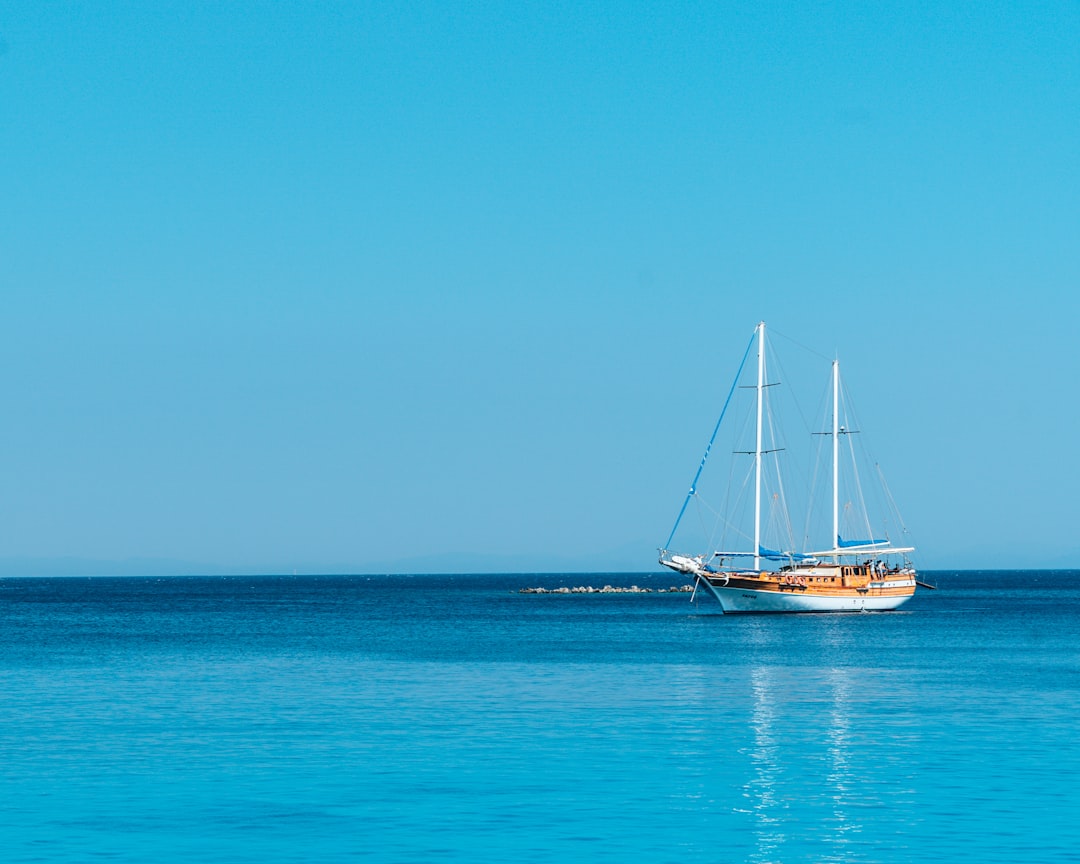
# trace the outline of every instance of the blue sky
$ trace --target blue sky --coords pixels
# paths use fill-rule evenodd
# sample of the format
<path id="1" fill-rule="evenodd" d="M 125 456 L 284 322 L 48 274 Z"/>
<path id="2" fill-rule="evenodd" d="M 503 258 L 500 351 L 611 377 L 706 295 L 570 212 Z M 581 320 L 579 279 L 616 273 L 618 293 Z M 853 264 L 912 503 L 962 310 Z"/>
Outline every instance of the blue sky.
<path id="1" fill-rule="evenodd" d="M 749 335 L 758 319 L 844 361 L 847 380 L 926 568 L 1075 566 L 1078 559 L 1077 289 L 1080 282 L 1080 12 L 1076 4 L 918 3 L 886 8 L 854 3 L 387 4 L 3 3 L 0 11 L 0 568 L 5 572 L 187 572 L 650 569 L 669 531 Z"/>

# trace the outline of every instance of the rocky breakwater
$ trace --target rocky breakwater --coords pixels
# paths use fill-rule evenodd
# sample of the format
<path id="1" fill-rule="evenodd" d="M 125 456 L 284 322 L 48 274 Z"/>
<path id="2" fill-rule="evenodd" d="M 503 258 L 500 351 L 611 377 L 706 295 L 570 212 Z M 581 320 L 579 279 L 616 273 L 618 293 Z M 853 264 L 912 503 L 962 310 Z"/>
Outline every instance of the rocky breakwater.
<path id="1" fill-rule="evenodd" d="M 692 591 L 693 585 L 674 586 L 656 589 L 634 585 L 627 587 L 621 587 L 606 585 L 601 588 L 590 586 L 562 587 L 550 589 L 543 587 L 528 587 L 520 589 L 518 593 L 523 594 L 635 594 L 660 593 L 688 593 Z"/>

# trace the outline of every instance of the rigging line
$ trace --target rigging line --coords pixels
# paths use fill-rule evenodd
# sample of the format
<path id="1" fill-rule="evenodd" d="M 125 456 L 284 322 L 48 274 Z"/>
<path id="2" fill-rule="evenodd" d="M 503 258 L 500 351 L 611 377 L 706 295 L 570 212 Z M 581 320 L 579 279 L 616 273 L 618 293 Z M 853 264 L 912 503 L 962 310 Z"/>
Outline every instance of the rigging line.
<path id="1" fill-rule="evenodd" d="M 736 493 L 736 460 L 728 460 L 728 474 L 724 491 L 723 514 L 734 514 L 740 500 L 746 489 L 753 470 L 752 465 L 745 469 L 741 488 Z M 727 538 L 729 531 L 740 532 L 732 518 L 725 518 L 722 532 L 719 539 L 718 548 L 724 548 L 728 545 Z M 733 441 L 741 438 L 741 434 L 733 434 Z M 716 548 L 717 544 L 713 541 L 712 545 Z"/>
<path id="2" fill-rule="evenodd" d="M 884 474 L 879 463 L 875 463 L 875 468 L 893 514 L 896 518 L 903 534 L 908 536 L 909 532 L 908 529 L 892 495 Z"/>
<path id="3" fill-rule="evenodd" d="M 710 536 L 715 535 L 717 521 L 719 517 L 700 496 L 695 496 L 695 512 L 698 518 L 700 530 L 703 536 Z M 708 528 L 707 530 L 704 510 L 709 509 L 713 517 L 711 533 Z"/>
<path id="4" fill-rule="evenodd" d="M 791 550 L 796 548 L 794 525 L 791 516 L 791 509 L 788 502 L 783 474 L 780 469 L 780 461 L 778 456 L 774 456 L 773 461 L 775 473 L 776 487 L 778 491 L 780 512 L 776 518 L 785 537 L 782 545 L 787 545 Z M 786 442 L 776 426 L 776 413 L 773 409 L 772 399 L 765 401 L 768 409 L 768 427 L 774 452 L 784 449 L 778 445 Z M 811 428 L 801 402 L 796 395 L 794 389 L 785 390 L 788 402 L 794 405 L 807 434 L 811 434 Z M 803 466 L 794 459 L 785 463 L 790 478 L 791 473 L 797 473 L 805 488 L 806 477 Z M 778 354 L 770 345 L 770 356 L 778 369 L 780 378 L 784 380 L 788 377 Z"/>
<path id="5" fill-rule="evenodd" d="M 784 398 L 781 404 L 786 411 L 786 415 L 790 416 L 792 406 L 797 414 L 807 435 L 815 434 L 808 418 L 804 403 L 799 397 L 797 387 L 784 388 Z M 798 488 L 807 488 L 807 466 L 797 458 L 791 457 L 784 463 L 788 482 L 794 476 L 800 481 Z M 787 380 L 791 377 L 781 359 L 781 352 L 777 351 L 775 345 L 768 344 L 769 357 L 778 371 L 779 380 Z M 773 410 L 773 403 L 771 399 L 766 403 L 770 410 L 770 428 L 772 436 L 778 442 L 772 446 L 778 447 L 787 442 L 782 434 L 778 435 L 775 428 L 776 416 L 781 411 Z M 791 517 L 792 511 L 784 491 L 783 497 L 786 510 L 788 536 L 790 545 L 795 548 L 794 522 Z M 828 387 L 822 393 L 823 401 L 828 392 Z M 810 540 L 804 538 L 804 550 Z M 812 416 L 816 423 L 817 411 Z"/>
<path id="6" fill-rule="evenodd" d="M 861 479 L 857 470 L 857 461 L 854 452 L 854 445 L 849 435 L 848 437 L 849 449 L 851 457 L 853 479 L 854 477 L 857 498 L 861 513 L 862 520 L 868 540 L 873 543 L 875 533 L 871 524 L 862 487 Z"/>
<path id="7" fill-rule="evenodd" d="M 723 419 L 742 373 L 746 360 L 757 336 L 756 328 L 748 343 L 747 347 L 724 405 L 693 481 L 679 513 L 665 547 L 666 548 L 670 545 L 690 499 L 694 496 L 697 484 Z"/>
<path id="8" fill-rule="evenodd" d="M 807 432 L 812 432 L 808 422 L 801 403 L 798 398 L 794 388 L 785 388 L 786 392 L 786 401 L 793 404 Z M 790 380 L 788 376 L 785 368 L 781 362 L 780 355 L 769 345 L 767 345 L 767 350 L 772 361 L 778 372 L 779 381 Z"/>
<path id="9" fill-rule="evenodd" d="M 867 508 L 860 477 L 858 471 L 853 439 L 854 436 L 848 435 L 847 439 L 852 467 L 852 474 L 862 517 L 869 541 L 873 541 L 874 533 Z M 854 408 L 850 403 L 850 396 L 842 381 L 841 386 L 845 421 L 850 422 L 852 418 L 857 419 Z"/>
<path id="10" fill-rule="evenodd" d="M 709 507 L 713 517 L 712 527 L 709 532 L 702 532 L 702 536 L 708 538 L 704 548 L 711 549 L 724 548 L 723 540 L 729 527 L 729 523 L 725 514 L 726 510 L 714 508 L 706 502 L 705 506 Z M 698 499 L 700 502 L 700 495 Z"/>
<path id="11" fill-rule="evenodd" d="M 716 518 L 715 525 L 719 526 L 723 525 L 724 530 L 720 537 L 721 542 L 717 542 L 716 531 L 710 536 L 705 548 L 716 549 L 723 549 L 728 545 L 726 542 L 727 533 L 730 531 L 739 537 L 748 540 L 752 539 L 747 533 L 740 530 L 736 524 L 725 518 L 719 512 L 709 508 L 713 513 Z M 697 499 L 700 504 L 701 501 L 700 495 Z"/>
<path id="12" fill-rule="evenodd" d="M 780 520 L 786 533 L 785 544 L 794 547 L 794 539 L 780 464 L 779 447 L 773 451 L 773 466 L 778 497 L 780 514 L 770 512 L 770 521 Z M 771 439 L 775 444 L 777 436 L 771 404 L 768 414 L 768 427 Z M 785 545 L 781 542 L 776 545 Z M 779 531 L 776 536 L 779 538 Z"/>
<path id="13" fill-rule="evenodd" d="M 740 520 L 745 527 L 746 522 L 745 515 L 750 505 L 752 481 L 755 475 L 755 468 L 753 462 L 748 462 L 743 475 L 743 481 L 735 499 L 735 505 L 738 511 Z M 748 541 L 752 541 L 752 535 L 737 524 L 733 522 L 731 527 L 738 536 Z"/>
<path id="14" fill-rule="evenodd" d="M 711 537 L 715 536 L 717 524 L 721 521 L 721 513 L 700 495 L 695 495 L 695 509 L 698 516 L 702 536 L 707 536 Z M 712 529 L 706 528 L 705 511 L 712 517 Z"/>
<path id="15" fill-rule="evenodd" d="M 779 336 L 806 351 L 814 355 L 831 363 L 834 358 L 829 357 L 789 336 L 778 331 L 774 328 L 770 326 L 769 331 L 770 335 L 774 335 Z"/>
<path id="16" fill-rule="evenodd" d="M 846 386 L 846 382 L 841 382 L 844 391 L 843 395 L 846 415 L 850 411 L 850 431 L 857 432 L 859 426 L 861 426 L 855 405 Z M 856 482 L 863 509 L 863 517 L 865 521 L 870 539 L 874 539 L 874 531 L 871 520 L 870 510 L 865 501 L 865 491 L 862 485 L 861 477 L 856 474 Z M 860 441 L 858 445 L 864 465 L 871 464 L 878 468 L 877 461 L 870 452 L 865 441 Z M 880 505 L 882 503 L 880 492 L 876 497 L 875 504 Z"/>
<path id="17" fill-rule="evenodd" d="M 733 514 L 737 511 L 741 513 L 744 506 L 751 480 L 754 475 L 754 468 L 752 462 L 744 473 L 741 489 L 735 495 L 734 506 L 731 501 L 734 484 L 733 480 L 734 470 L 730 470 L 728 488 L 725 497 L 724 513 Z M 720 543 L 715 543 L 715 533 L 710 539 L 709 546 L 714 549 L 723 549 L 735 544 L 729 544 L 727 540 L 729 533 L 733 534 L 735 539 L 745 540 L 752 547 L 752 536 L 740 528 L 735 519 L 726 517 L 717 512 L 717 524 L 723 524 L 723 531 L 720 536 Z"/>
<path id="18" fill-rule="evenodd" d="M 816 522 L 817 517 L 817 508 L 826 494 L 823 490 L 825 483 L 824 477 L 828 472 L 822 470 L 826 463 L 825 453 L 827 445 L 826 437 L 831 433 L 811 433 L 817 443 L 813 458 L 813 466 L 808 503 L 804 528 L 803 542 L 810 548 L 811 538 L 815 530 L 826 537 L 832 531 L 820 532 L 820 523 Z M 823 390 L 818 402 L 816 417 L 822 418 L 818 428 L 825 428 L 829 425 L 831 385 L 831 381 Z"/>
<path id="19" fill-rule="evenodd" d="M 811 533 L 811 526 L 815 511 L 815 506 L 818 496 L 818 483 L 820 470 L 823 462 L 822 451 L 824 446 L 823 439 L 819 437 L 817 449 L 813 463 L 814 467 L 810 487 L 810 492 L 803 537 L 804 549 L 813 548 L 809 545 Z"/>
<path id="20" fill-rule="evenodd" d="M 775 457 L 776 476 L 776 480 L 779 493 L 779 503 L 780 511 L 779 516 L 783 522 L 783 527 L 786 532 L 786 541 L 788 546 L 791 550 L 795 550 L 795 545 L 794 532 L 782 476 L 779 469 L 779 456 Z"/>

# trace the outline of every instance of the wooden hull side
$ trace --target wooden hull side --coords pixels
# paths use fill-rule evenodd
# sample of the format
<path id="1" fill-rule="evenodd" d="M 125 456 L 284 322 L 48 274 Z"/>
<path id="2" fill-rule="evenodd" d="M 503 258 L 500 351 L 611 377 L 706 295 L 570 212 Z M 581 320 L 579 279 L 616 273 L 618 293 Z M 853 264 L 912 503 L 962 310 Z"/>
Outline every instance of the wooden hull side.
<path id="1" fill-rule="evenodd" d="M 733 575 L 716 577 L 711 575 L 701 581 L 720 603 L 724 613 L 833 612 L 891 611 L 898 608 L 914 595 L 916 586 L 915 577 L 907 574 L 862 585 L 787 584 L 777 579 L 778 573 L 766 577 Z"/>

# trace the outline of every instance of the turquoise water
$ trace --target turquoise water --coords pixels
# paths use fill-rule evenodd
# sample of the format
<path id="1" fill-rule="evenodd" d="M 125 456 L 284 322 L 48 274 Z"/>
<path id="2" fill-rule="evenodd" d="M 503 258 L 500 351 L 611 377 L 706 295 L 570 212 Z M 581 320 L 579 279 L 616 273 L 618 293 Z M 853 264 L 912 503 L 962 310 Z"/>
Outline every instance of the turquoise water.
<path id="1" fill-rule="evenodd" d="M 519 595 L 525 585 L 670 584 L 667 576 L 472 576 L 179 579 L 0 579 L 0 859 L 10 862 L 53 861 L 522 861 L 698 862 L 1080 861 L 1080 572 L 933 574 L 942 590 L 920 592 L 901 612 L 842 616 L 722 616 L 715 602 L 682 594 Z"/>

